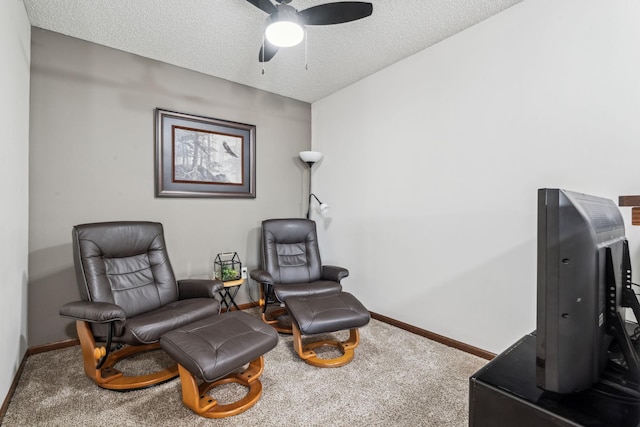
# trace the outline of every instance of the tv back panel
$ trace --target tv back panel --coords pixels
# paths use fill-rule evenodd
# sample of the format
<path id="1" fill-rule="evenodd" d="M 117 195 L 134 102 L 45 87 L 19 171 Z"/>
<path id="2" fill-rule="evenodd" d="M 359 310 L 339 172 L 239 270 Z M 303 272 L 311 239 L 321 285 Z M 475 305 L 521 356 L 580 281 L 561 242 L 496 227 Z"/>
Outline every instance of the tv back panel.
<path id="1" fill-rule="evenodd" d="M 589 388 L 598 380 L 607 360 L 607 349 L 611 339 L 606 330 L 606 251 L 610 248 L 615 267 L 616 283 L 621 284 L 622 251 L 625 239 L 624 223 L 620 211 L 614 202 L 608 199 L 557 189 L 539 189 L 538 194 L 538 231 L 536 371 L 537 385 L 545 390 L 561 393 L 571 393 Z"/>

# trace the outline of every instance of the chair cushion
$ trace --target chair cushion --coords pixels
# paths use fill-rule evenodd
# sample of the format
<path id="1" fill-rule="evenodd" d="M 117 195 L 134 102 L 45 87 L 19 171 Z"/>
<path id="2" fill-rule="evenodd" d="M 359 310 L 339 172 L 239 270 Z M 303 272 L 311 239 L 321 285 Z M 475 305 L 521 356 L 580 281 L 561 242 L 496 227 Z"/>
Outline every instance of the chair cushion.
<path id="1" fill-rule="evenodd" d="M 316 281 L 322 279 L 322 265 L 318 245 L 316 226 L 315 222 L 307 219 L 293 218 L 289 219 L 274 219 L 262 221 L 263 268 L 271 274 L 275 283 L 284 283 L 291 284 Z"/>
<path id="2" fill-rule="evenodd" d="M 278 333 L 270 326 L 249 314 L 239 311 L 233 311 L 206 319 L 178 328 L 163 335 L 160 341 L 162 348 L 181 365 L 195 376 L 208 382 L 214 381 L 232 372 L 236 369 L 256 359 L 275 347 L 278 342 Z"/>
<path id="3" fill-rule="evenodd" d="M 334 295 L 340 293 L 342 289 L 340 283 L 332 281 L 321 280 L 317 281 L 311 282 L 285 284 L 277 283 L 273 285 L 273 289 L 276 296 L 280 301 L 285 302 L 288 298 L 295 297 L 302 297 L 321 296 Z"/>
<path id="4" fill-rule="evenodd" d="M 337 331 L 361 327 L 367 324 L 370 319 L 370 315 L 367 309 L 350 293 L 343 292 L 335 295 L 320 297 L 298 298 L 289 298 L 285 304 L 291 316 L 297 324 L 301 332 L 308 335 Z"/>
<path id="5" fill-rule="evenodd" d="M 104 302 L 119 305 L 129 318 L 158 308 L 168 303 L 178 300 L 178 289 L 168 256 L 164 239 L 163 228 L 161 223 L 132 221 L 112 222 L 84 224 L 73 226 L 72 237 L 75 269 L 82 299 L 88 301 Z"/>
<path id="6" fill-rule="evenodd" d="M 144 313 L 127 319 L 124 328 L 123 336 L 114 338 L 114 341 L 130 344 L 145 344 L 157 342 L 164 333 L 189 324 L 199 320 L 218 315 L 220 311 L 220 304 L 216 299 L 208 298 L 192 298 L 194 299 L 179 300 L 168 304 L 155 310 Z"/>

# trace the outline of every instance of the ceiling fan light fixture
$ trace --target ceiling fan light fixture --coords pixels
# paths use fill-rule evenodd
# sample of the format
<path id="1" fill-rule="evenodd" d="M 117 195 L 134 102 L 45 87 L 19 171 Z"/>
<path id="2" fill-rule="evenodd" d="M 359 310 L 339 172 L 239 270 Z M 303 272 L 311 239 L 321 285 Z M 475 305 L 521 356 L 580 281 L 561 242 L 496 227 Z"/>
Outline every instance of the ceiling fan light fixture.
<path id="1" fill-rule="evenodd" d="M 287 21 L 278 21 L 272 23 L 266 28 L 265 35 L 268 41 L 272 44 L 279 47 L 291 47 L 297 45 L 303 40 L 304 34 L 303 28 L 298 23 Z"/>
<path id="2" fill-rule="evenodd" d="M 278 8 L 278 13 L 271 16 L 267 19 L 267 26 L 265 32 L 266 39 L 272 44 L 279 47 L 291 47 L 300 43 L 304 37 L 304 32 L 303 27 L 295 9 L 282 3 Z"/>

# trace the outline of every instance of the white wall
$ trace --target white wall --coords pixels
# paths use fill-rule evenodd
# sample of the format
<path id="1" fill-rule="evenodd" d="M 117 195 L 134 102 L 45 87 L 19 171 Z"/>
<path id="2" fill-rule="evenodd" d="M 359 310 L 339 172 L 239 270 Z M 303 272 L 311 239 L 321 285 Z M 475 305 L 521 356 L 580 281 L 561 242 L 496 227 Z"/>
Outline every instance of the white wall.
<path id="1" fill-rule="evenodd" d="M 26 299 L 28 249 L 28 170 L 29 106 L 30 26 L 22 1 L 9 0 L 0 2 L 0 98 L 0 128 L 4 131 L 0 140 L 0 181 L 2 188 L 2 206 L 0 210 L 0 315 L 0 388 L 0 399 L 4 400 L 20 362 L 27 348 Z"/>
<path id="2" fill-rule="evenodd" d="M 319 219 L 324 262 L 348 266 L 352 275 L 343 283 L 373 311 L 492 352 L 500 352 L 524 334 L 535 329 L 536 237 L 536 204 L 538 187 L 559 187 L 616 199 L 620 195 L 640 194 L 640 25 L 640 2 L 629 0 L 606 2 L 598 0 L 526 0 L 504 12 L 312 105 L 312 147 L 326 156 L 315 168 L 314 188 L 321 200 L 333 206 L 328 219 Z M 636 272 L 640 271 L 640 233 L 629 225 L 628 231 Z M 631 208 L 622 208 L 628 222 Z"/>

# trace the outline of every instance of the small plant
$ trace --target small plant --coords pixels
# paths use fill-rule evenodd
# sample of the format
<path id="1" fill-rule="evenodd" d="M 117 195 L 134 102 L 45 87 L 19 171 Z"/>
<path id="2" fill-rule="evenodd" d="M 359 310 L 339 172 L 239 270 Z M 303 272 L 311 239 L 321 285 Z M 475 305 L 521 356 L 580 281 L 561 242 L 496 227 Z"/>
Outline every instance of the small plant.
<path id="1" fill-rule="evenodd" d="M 239 275 L 237 271 L 231 268 L 227 267 L 223 267 L 222 270 L 222 280 L 225 281 L 229 281 L 238 279 Z"/>

